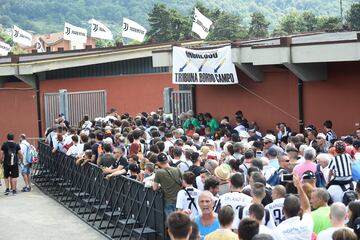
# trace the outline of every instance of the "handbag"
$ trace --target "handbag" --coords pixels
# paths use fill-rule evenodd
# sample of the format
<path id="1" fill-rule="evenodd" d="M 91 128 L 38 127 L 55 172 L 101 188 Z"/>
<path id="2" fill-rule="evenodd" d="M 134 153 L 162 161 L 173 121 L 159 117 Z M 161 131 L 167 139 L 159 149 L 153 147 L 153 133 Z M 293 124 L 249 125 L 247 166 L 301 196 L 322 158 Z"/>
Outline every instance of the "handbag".
<path id="1" fill-rule="evenodd" d="M 4 170 L 3 165 L 4 164 L 0 163 L 0 180 L 4 178 Z"/>

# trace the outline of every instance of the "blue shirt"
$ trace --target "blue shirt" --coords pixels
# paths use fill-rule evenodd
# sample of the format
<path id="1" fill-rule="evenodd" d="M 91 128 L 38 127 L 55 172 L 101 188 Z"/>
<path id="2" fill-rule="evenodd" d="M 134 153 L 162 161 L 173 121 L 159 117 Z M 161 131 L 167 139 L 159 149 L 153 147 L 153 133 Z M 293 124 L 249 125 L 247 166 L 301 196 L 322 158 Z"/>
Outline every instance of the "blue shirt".
<path id="1" fill-rule="evenodd" d="M 217 217 L 214 220 L 213 224 L 212 224 L 208 226 L 203 226 L 201 223 L 200 216 L 198 216 L 195 218 L 195 222 L 198 226 L 199 227 L 200 239 L 203 240 L 205 236 L 211 233 L 220 228 L 220 224 Z"/>

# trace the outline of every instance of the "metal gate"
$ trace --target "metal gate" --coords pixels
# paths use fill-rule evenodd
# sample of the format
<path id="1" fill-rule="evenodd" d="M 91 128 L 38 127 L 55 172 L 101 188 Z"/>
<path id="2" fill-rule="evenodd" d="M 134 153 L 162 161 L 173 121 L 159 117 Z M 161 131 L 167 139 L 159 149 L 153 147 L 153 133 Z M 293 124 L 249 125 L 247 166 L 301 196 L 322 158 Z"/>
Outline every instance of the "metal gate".
<path id="1" fill-rule="evenodd" d="M 164 91 L 164 110 L 166 114 L 170 114 L 171 113 L 173 117 L 173 121 L 175 125 L 182 124 L 182 123 L 179 117 L 181 113 L 186 112 L 190 110 L 193 110 L 193 105 L 192 92 L 188 90 L 181 90 L 175 91 L 174 92 L 172 88 L 165 88 Z"/>
<path id="2" fill-rule="evenodd" d="M 69 121 L 71 126 L 77 126 L 82 119 L 84 115 L 88 115 L 91 120 L 97 117 L 104 117 L 106 113 L 106 91 L 104 90 L 95 91 L 73 92 L 68 92 L 65 90 L 60 90 L 59 93 L 44 93 L 45 122 L 46 128 L 51 127 L 54 123 L 54 119 L 56 119 L 60 113 L 64 114 L 66 119 Z"/>

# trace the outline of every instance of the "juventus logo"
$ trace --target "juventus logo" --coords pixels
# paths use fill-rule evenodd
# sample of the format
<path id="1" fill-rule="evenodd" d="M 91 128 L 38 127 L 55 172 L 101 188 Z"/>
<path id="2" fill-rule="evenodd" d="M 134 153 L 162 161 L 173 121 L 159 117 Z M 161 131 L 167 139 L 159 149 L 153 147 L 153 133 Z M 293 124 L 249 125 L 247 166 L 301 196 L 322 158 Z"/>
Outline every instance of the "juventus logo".
<path id="1" fill-rule="evenodd" d="M 128 23 L 124 23 L 123 26 L 123 30 L 126 31 L 130 28 L 129 27 Z"/>
<path id="2" fill-rule="evenodd" d="M 67 34 L 65 35 L 69 35 L 71 30 L 70 27 L 66 27 L 65 33 Z"/>
<path id="3" fill-rule="evenodd" d="M 94 23 L 93 26 L 93 31 L 96 32 L 97 32 L 99 28 L 98 26 L 99 25 Z"/>
<path id="4" fill-rule="evenodd" d="M 19 35 L 19 31 L 18 30 L 14 30 L 14 37 L 18 37 Z"/>
<path id="5" fill-rule="evenodd" d="M 193 16 L 193 22 L 197 22 L 197 15 L 195 13 Z"/>
<path id="6" fill-rule="evenodd" d="M 38 42 L 35 44 L 35 48 L 38 50 L 42 49 L 40 48 L 42 47 L 40 42 Z"/>

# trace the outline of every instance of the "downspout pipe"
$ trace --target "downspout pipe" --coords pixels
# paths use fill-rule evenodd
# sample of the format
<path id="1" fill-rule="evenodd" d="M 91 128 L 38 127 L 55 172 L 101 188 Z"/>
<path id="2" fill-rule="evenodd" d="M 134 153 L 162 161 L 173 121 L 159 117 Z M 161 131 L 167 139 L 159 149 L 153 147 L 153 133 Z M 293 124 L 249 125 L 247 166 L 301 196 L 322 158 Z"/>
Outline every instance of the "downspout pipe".
<path id="1" fill-rule="evenodd" d="M 298 105 L 299 117 L 298 124 L 299 128 L 299 132 L 302 133 L 304 132 L 304 113 L 303 96 L 303 82 L 299 77 L 298 79 Z"/>
<path id="2" fill-rule="evenodd" d="M 35 82 L 36 100 L 37 113 L 38 131 L 38 137 L 41 138 L 42 138 L 42 124 L 41 113 L 40 96 L 40 80 L 37 74 L 34 74 L 35 78 Z"/>
<path id="3" fill-rule="evenodd" d="M 191 85 L 191 89 L 192 99 L 191 98 L 192 104 L 192 110 L 195 116 L 196 114 L 197 116 L 196 101 L 196 85 Z"/>

